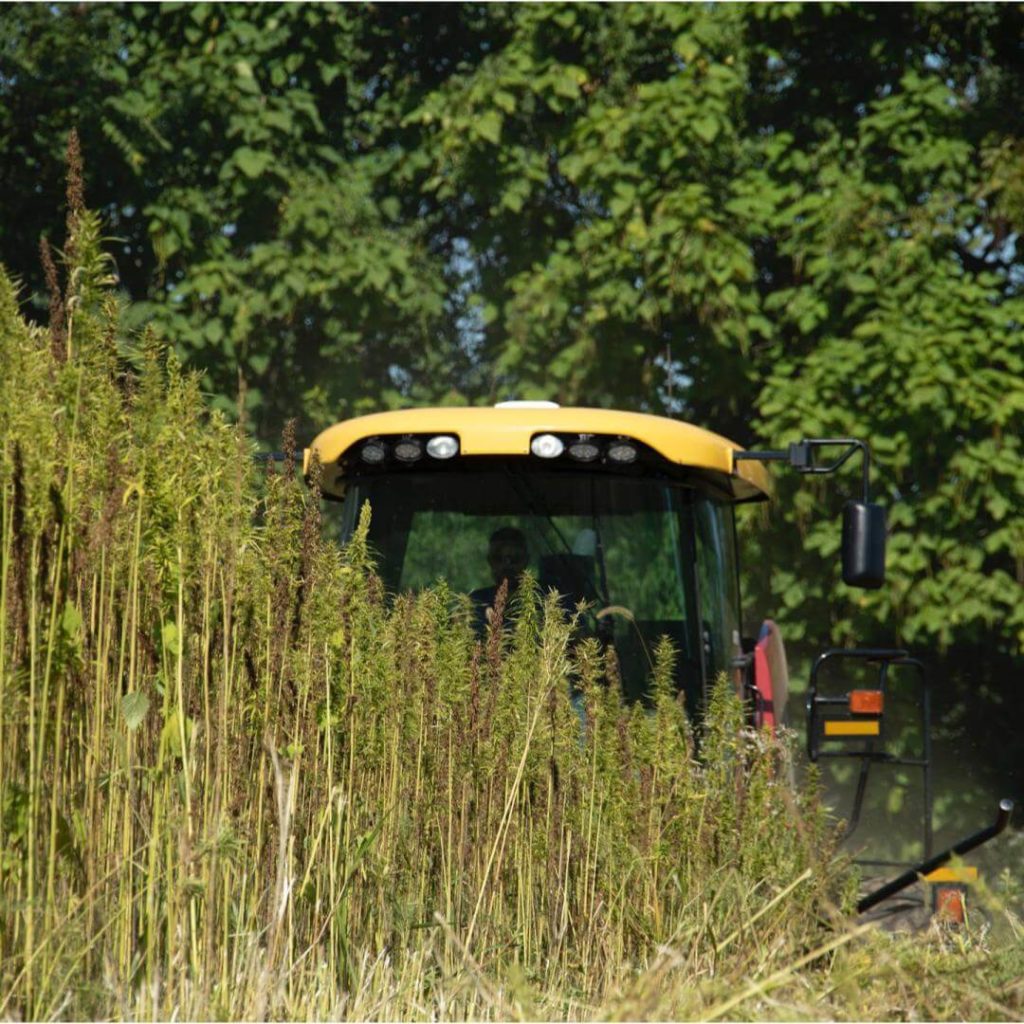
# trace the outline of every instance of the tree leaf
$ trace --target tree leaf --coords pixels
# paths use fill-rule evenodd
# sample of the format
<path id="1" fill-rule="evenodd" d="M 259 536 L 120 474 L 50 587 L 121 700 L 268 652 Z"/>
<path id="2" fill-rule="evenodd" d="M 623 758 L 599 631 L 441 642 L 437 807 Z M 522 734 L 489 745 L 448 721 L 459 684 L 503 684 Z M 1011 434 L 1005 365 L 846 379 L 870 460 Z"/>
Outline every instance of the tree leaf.
<path id="1" fill-rule="evenodd" d="M 262 175 L 273 162 L 273 156 L 265 151 L 258 151 L 244 146 L 235 151 L 233 159 L 238 168 L 249 178 L 254 179 Z"/>
<path id="2" fill-rule="evenodd" d="M 715 116 L 704 116 L 695 119 L 691 124 L 692 129 L 699 138 L 707 143 L 711 143 L 718 136 L 720 129 L 720 122 Z"/>
<path id="3" fill-rule="evenodd" d="M 495 145 L 500 143 L 503 117 L 496 110 L 488 110 L 476 118 L 474 123 L 476 132 L 480 137 Z"/>

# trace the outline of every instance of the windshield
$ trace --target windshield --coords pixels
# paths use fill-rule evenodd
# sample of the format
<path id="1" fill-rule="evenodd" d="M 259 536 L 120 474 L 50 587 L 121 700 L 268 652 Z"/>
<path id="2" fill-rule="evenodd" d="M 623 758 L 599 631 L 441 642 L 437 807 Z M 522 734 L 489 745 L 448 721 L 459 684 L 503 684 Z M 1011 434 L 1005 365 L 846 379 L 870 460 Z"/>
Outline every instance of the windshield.
<path id="1" fill-rule="evenodd" d="M 529 569 L 544 591 L 557 590 L 567 613 L 585 601 L 590 631 L 616 648 L 626 699 L 638 699 L 647 691 L 654 649 L 660 636 L 670 636 L 679 654 L 676 683 L 695 709 L 703 702 L 702 636 L 707 634 L 707 613 L 699 613 L 696 548 L 707 514 L 700 509 L 713 504 L 692 488 L 671 481 L 588 472 L 524 470 L 512 462 L 457 472 L 408 470 L 352 480 L 345 497 L 344 521 L 350 533 L 363 503 L 369 500 L 372 511 L 370 539 L 385 585 L 393 591 L 419 590 L 441 579 L 472 598 L 478 629 L 482 632 L 499 583 L 507 578 L 513 587 L 524 569 Z"/>

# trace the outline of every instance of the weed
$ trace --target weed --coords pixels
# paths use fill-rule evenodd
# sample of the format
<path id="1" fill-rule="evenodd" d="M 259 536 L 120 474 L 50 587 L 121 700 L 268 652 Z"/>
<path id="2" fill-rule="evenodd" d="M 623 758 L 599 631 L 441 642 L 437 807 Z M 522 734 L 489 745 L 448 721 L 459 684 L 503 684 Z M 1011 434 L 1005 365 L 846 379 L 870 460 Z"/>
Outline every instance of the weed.
<path id="1" fill-rule="evenodd" d="M 67 289 L 46 332 L 19 317 L 15 287 L 0 275 L 0 913 L 0 1017 L 261 1018 L 791 1017 L 1020 1016 L 1019 948 L 993 955 L 975 935 L 954 951 L 944 936 L 897 940 L 849 927 L 852 885 L 814 791 L 791 791 L 786 746 L 743 730 L 740 703 L 722 682 L 698 740 L 671 685 L 673 652 L 667 640 L 655 649 L 651 707 L 624 705 L 616 689 L 617 668 L 593 641 L 575 644 L 557 605 L 526 583 L 507 604 L 501 594 L 485 640 L 476 641 L 466 601 L 442 587 L 386 600 L 366 546 L 369 510 L 344 551 L 322 538 L 317 497 L 286 472 L 259 480 L 244 436 L 204 408 L 197 381 L 149 334 L 119 354 L 113 339 L 125 339 L 116 303 L 107 301 L 97 222 L 73 196 Z"/>

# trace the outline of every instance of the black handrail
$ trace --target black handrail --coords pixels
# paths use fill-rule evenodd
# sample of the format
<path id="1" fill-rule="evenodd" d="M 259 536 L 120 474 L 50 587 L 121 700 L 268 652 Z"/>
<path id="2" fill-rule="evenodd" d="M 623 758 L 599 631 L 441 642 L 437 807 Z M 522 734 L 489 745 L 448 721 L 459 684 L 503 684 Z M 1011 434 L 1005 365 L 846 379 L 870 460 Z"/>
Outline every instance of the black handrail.
<path id="1" fill-rule="evenodd" d="M 857 905 L 857 913 L 862 913 L 917 881 L 921 877 L 926 875 L 948 863 L 955 856 L 960 856 L 984 844 L 1004 831 L 1009 822 L 1014 805 L 1012 800 L 1003 798 L 999 803 L 997 817 L 991 825 L 961 840 L 952 847 L 912 868 L 861 899 Z"/>

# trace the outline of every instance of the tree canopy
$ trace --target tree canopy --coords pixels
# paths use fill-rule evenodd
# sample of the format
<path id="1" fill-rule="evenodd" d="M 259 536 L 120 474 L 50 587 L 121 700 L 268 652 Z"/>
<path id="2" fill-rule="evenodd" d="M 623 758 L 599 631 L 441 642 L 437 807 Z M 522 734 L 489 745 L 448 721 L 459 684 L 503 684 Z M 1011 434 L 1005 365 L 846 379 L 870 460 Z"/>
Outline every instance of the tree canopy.
<path id="1" fill-rule="evenodd" d="M 271 438 L 291 414 L 308 430 L 347 415 L 393 405 L 540 397 L 682 415 L 748 443 L 782 445 L 801 436 L 852 435 L 870 440 L 876 455 L 876 492 L 890 514 L 890 584 L 877 594 L 836 600 L 834 494 L 784 478 L 773 527 L 750 544 L 771 551 L 772 574 L 750 584 L 774 592 L 790 634 L 845 637 L 880 631 L 905 642 L 1019 653 L 1024 636 L 1022 263 L 1017 243 L 1024 220 L 1024 14 L 1018 5 L 674 5 L 8 5 L 0 20 L 0 259 L 25 283 L 26 301 L 43 315 L 46 287 L 36 254 L 39 236 L 59 237 L 63 144 L 72 125 L 82 133 L 90 203 L 103 211 L 121 283 L 138 316 L 153 320 L 224 407 L 234 408 L 241 384 L 256 431 Z"/>

